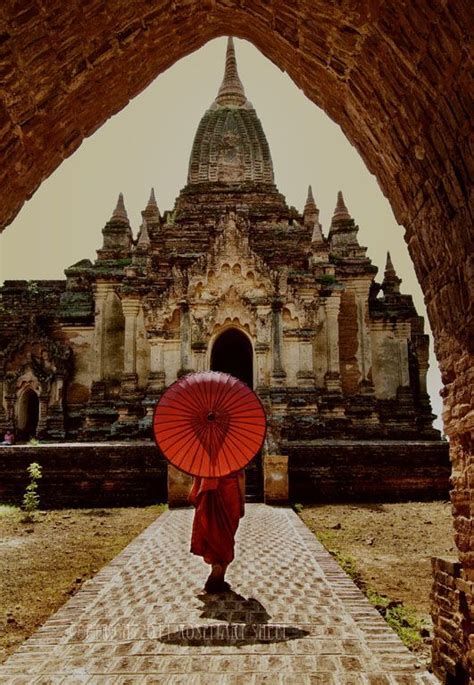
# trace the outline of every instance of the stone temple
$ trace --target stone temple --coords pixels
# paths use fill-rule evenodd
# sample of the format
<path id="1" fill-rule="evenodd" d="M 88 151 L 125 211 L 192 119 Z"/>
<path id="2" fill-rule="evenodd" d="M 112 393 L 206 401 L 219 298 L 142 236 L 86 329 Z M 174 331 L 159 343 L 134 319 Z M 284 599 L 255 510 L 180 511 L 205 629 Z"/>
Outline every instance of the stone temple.
<path id="1" fill-rule="evenodd" d="M 319 212 L 310 187 L 302 214 L 288 205 L 276 186 L 270 149 L 256 111 L 246 97 L 237 69 L 233 43 L 229 38 L 224 77 L 217 96 L 199 123 L 190 157 L 187 182 L 171 211 L 160 212 L 153 189 L 135 238 L 121 194 L 111 217 L 102 230 L 103 242 L 94 263 L 85 258 L 65 270 L 66 280 L 29 282 L 8 280 L 0 290 L 0 429 L 13 426 L 18 438 L 36 436 L 42 440 L 97 441 L 149 438 L 153 408 L 163 389 L 184 373 L 206 369 L 223 370 L 240 377 L 256 390 L 266 407 L 269 419 L 268 448 L 272 453 L 290 449 L 292 441 L 350 439 L 439 441 L 427 392 L 428 340 L 410 295 L 400 294 L 400 283 L 388 254 L 382 282 L 375 281 L 377 272 L 357 238 L 358 228 L 339 193 L 327 236 L 319 221 Z"/>

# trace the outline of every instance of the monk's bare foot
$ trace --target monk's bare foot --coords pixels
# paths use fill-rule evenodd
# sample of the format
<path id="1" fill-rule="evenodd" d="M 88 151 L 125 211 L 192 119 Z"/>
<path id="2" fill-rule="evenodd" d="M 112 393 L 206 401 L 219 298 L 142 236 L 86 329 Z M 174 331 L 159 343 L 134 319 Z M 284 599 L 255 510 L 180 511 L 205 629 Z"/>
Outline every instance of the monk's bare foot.
<path id="1" fill-rule="evenodd" d="M 223 580 L 208 579 L 204 587 L 205 591 L 209 593 L 221 593 L 230 591 L 230 584 Z"/>
<path id="2" fill-rule="evenodd" d="M 230 588 L 229 584 L 224 580 L 225 570 L 226 572 L 226 566 L 215 564 L 212 566 L 212 570 L 205 584 L 204 589 L 208 592 L 227 592 Z"/>

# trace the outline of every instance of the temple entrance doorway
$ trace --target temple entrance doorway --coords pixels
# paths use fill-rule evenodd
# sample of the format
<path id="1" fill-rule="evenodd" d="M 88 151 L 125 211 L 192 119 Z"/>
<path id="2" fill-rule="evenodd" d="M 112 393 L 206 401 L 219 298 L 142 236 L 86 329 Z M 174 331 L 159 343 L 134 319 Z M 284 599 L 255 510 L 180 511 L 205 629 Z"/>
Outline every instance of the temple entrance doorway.
<path id="1" fill-rule="evenodd" d="M 245 382 L 249 387 L 253 389 L 253 350 L 249 338 L 242 332 L 235 328 L 228 328 L 222 332 L 214 342 L 211 353 L 210 366 L 211 370 L 228 373 Z M 246 469 L 246 501 L 251 502 L 263 501 L 263 477 L 261 452 L 252 461 Z"/>
<path id="2" fill-rule="evenodd" d="M 212 349 L 211 358 L 211 370 L 226 372 L 245 382 L 251 388 L 253 388 L 253 355 L 252 346 L 247 336 L 239 330 L 234 328 L 230 328 L 223 331 L 215 341 Z"/>
<path id="3" fill-rule="evenodd" d="M 19 401 L 17 425 L 18 437 L 24 439 L 28 439 L 36 436 L 39 417 L 39 398 L 36 392 L 30 388 L 27 388 L 22 394 Z"/>

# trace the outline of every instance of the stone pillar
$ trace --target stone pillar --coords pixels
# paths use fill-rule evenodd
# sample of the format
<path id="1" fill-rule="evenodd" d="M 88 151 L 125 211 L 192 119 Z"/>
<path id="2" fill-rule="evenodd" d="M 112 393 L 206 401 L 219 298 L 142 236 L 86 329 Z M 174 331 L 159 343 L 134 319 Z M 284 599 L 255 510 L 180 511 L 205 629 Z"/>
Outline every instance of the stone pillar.
<path id="1" fill-rule="evenodd" d="M 181 315 L 180 320 L 180 339 L 181 343 L 180 354 L 181 356 L 180 367 L 178 375 L 183 375 L 192 370 L 191 363 L 191 324 L 189 306 L 188 301 L 182 300 L 180 304 Z"/>
<path id="2" fill-rule="evenodd" d="M 59 373 L 56 377 L 52 390 L 48 409 L 47 426 L 47 432 L 48 438 L 62 440 L 65 436 L 64 412 L 63 405 L 63 395 L 64 379 L 63 375 Z"/>
<path id="3" fill-rule="evenodd" d="M 168 496 L 168 505 L 170 508 L 182 506 L 191 506 L 187 499 L 189 493 L 193 482 L 192 476 L 186 474 L 170 464 L 168 464 L 167 480 Z"/>
<path id="4" fill-rule="evenodd" d="M 340 291 L 333 291 L 330 297 L 327 298 L 324 305 L 325 309 L 328 358 L 328 370 L 325 375 L 325 387 L 329 392 L 341 392 L 340 362 L 339 353 L 339 324 L 338 320 L 341 295 Z"/>
<path id="5" fill-rule="evenodd" d="M 403 387 L 408 387 L 410 384 L 409 373 L 408 354 L 407 339 L 399 341 L 400 375 L 400 385 Z"/>
<path id="6" fill-rule="evenodd" d="M 301 329 L 298 343 L 299 351 L 299 369 L 296 375 L 297 379 L 298 385 L 304 387 L 310 387 L 314 386 L 315 378 L 313 363 L 313 335 L 311 329 Z"/>
<path id="7" fill-rule="evenodd" d="M 11 388 L 8 390 L 8 385 L 5 392 L 6 412 L 6 419 L 9 427 L 13 427 L 17 430 L 17 425 L 15 413 L 15 407 L 16 397 L 15 390 Z"/>
<path id="8" fill-rule="evenodd" d="M 193 367 L 197 372 L 206 371 L 206 351 L 207 347 L 204 342 L 196 342 L 192 344 L 193 360 Z"/>
<path id="9" fill-rule="evenodd" d="M 357 356 L 361 378 L 360 383 L 361 391 L 370 394 L 374 392 L 372 376 L 372 352 L 370 332 L 369 301 L 370 280 L 356 281 L 355 287 L 358 329 L 358 347 Z"/>
<path id="10" fill-rule="evenodd" d="M 112 284 L 101 281 L 96 281 L 94 291 L 95 312 L 94 325 L 94 340 L 93 344 L 94 360 L 94 381 L 102 381 L 104 370 L 104 307 L 106 298 L 109 291 L 112 290 Z"/>
<path id="11" fill-rule="evenodd" d="M 255 355 L 256 367 L 254 376 L 255 380 L 255 387 L 269 387 L 270 356 L 273 322 L 270 314 L 271 310 L 269 305 L 256 305 L 256 332 Z"/>
<path id="12" fill-rule="evenodd" d="M 266 455 L 263 457 L 264 475 L 264 502 L 267 504 L 287 504 L 289 495 L 288 466 L 288 455 Z"/>
<path id="13" fill-rule="evenodd" d="M 427 376 L 429 365 L 428 359 L 425 360 L 418 357 L 419 384 L 420 391 L 420 395 L 428 395 L 427 382 Z"/>
<path id="14" fill-rule="evenodd" d="M 137 325 L 137 317 L 140 307 L 140 302 L 138 298 L 124 298 L 122 301 L 122 308 L 125 320 L 124 355 L 124 368 L 122 376 L 122 390 L 126 393 L 134 393 L 137 389 L 138 376 L 136 370 L 136 347 Z"/>
<path id="15" fill-rule="evenodd" d="M 164 338 L 159 336 L 149 338 L 150 350 L 150 372 L 147 390 L 147 394 L 160 394 L 165 386 L 164 357 Z"/>
<path id="16" fill-rule="evenodd" d="M 272 385 L 282 386 L 286 377 L 286 374 L 283 367 L 282 358 L 283 327 L 282 320 L 282 302 L 279 300 L 275 300 L 272 304 Z"/>
<path id="17" fill-rule="evenodd" d="M 2 377 L 0 377 L 0 426 L 2 426 L 5 421 L 6 421 L 7 417 L 4 404 L 4 381 Z"/>
<path id="18" fill-rule="evenodd" d="M 46 391 L 41 391 L 39 398 L 39 411 L 37 428 L 36 433 L 38 437 L 43 437 L 47 435 L 47 423 L 48 415 L 49 395 Z"/>
<path id="19" fill-rule="evenodd" d="M 397 323 L 397 336 L 399 340 L 399 385 L 402 387 L 409 387 L 410 385 L 409 369 L 408 346 L 408 341 L 410 334 L 410 323 Z"/>
<path id="20" fill-rule="evenodd" d="M 256 364 L 255 383 L 256 387 L 263 387 L 268 385 L 268 354 L 271 347 L 266 343 L 261 343 L 257 342 L 255 346 L 256 360 Z"/>
<path id="21" fill-rule="evenodd" d="M 52 390 L 50 398 L 50 407 L 56 407 L 62 405 L 62 395 L 64 382 L 64 378 L 62 374 L 56 372 L 56 376 L 52 385 Z"/>

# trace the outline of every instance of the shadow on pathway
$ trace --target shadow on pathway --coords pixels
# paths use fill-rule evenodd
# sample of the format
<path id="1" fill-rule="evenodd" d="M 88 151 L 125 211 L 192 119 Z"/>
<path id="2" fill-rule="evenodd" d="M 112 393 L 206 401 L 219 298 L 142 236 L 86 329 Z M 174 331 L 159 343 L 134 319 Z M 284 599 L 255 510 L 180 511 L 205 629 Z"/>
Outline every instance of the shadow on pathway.
<path id="1" fill-rule="evenodd" d="M 200 617 L 218 621 L 222 623 L 187 625 L 181 626 L 179 630 L 160 635 L 160 641 L 169 644 L 189 646 L 231 645 L 236 646 L 263 643 L 282 642 L 294 639 L 299 639 L 310 635 L 309 631 L 288 624 L 269 623 L 271 616 L 260 602 L 253 597 L 247 598 L 232 590 L 225 593 L 213 594 L 202 593 L 197 597 L 204 604 Z"/>

